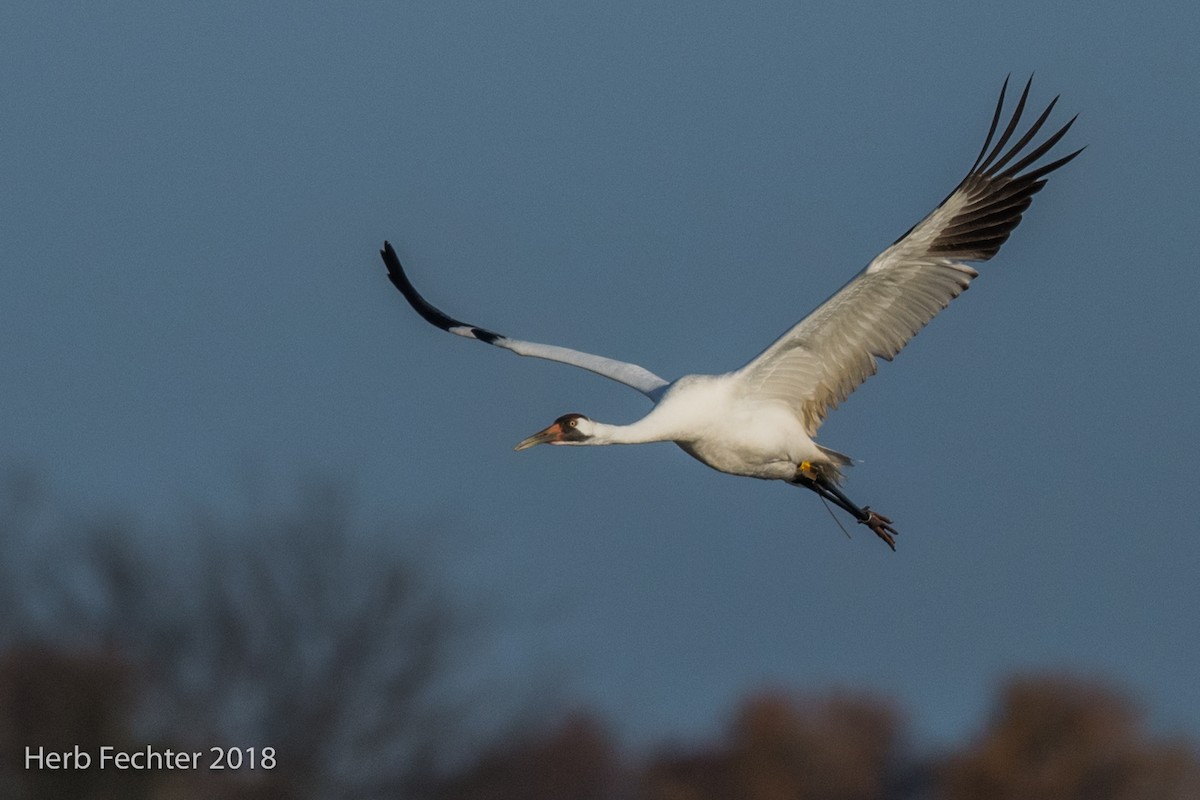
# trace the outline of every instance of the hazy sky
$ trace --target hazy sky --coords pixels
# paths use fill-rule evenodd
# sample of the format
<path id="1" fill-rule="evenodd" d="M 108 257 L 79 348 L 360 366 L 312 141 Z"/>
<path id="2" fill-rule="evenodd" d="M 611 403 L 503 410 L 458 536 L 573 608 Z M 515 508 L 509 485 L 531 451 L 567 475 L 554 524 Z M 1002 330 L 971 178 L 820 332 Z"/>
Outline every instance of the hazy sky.
<path id="1" fill-rule="evenodd" d="M 355 490 L 367 517 L 447 520 L 438 552 L 464 593 L 515 610 L 482 668 L 561 665 L 573 696 L 611 716 L 629 738 L 684 734 L 719 721 L 739 694 L 768 683 L 809 691 L 844 685 L 893 694 L 932 740 L 972 730 L 997 679 L 1017 669 L 1070 669 L 1130 686 L 1161 728 L 1200 736 L 1199 526 L 1195 512 L 1200 201 L 1200 12 L 1194 3 L 561 3 L 161 4 L 12 4 L 0 12 L 0 367 L 0 456 L 41 469 L 57 494 L 82 508 L 123 507 L 154 517 L 193 501 L 222 509 L 244 494 L 247 473 L 333 475 Z M 735 369 L 817 304 L 944 197 L 975 158 L 1006 73 L 1021 81 L 1034 71 L 1033 105 L 1063 94 L 1054 120 L 1081 115 L 1061 149 L 1090 148 L 1052 178 L 1011 240 L 967 293 L 830 418 L 820 441 L 859 459 L 846 491 L 894 518 L 902 535 L 895 555 L 860 526 L 847 541 L 812 494 L 708 471 L 673 446 L 512 451 L 513 444 L 567 411 L 628 423 L 649 409 L 640 395 L 575 369 L 513 356 L 435 331 L 410 311 L 387 282 L 376 251 L 387 237 L 432 302 L 491 330 L 633 360 L 666 377 Z"/>

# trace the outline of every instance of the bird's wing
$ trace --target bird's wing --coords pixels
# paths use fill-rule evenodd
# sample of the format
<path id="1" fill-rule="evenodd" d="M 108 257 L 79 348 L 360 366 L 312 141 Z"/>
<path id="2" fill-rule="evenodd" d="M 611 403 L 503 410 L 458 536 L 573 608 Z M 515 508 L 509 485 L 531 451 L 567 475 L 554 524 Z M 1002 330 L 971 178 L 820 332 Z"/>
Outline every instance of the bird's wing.
<path id="1" fill-rule="evenodd" d="M 1008 124 L 993 148 L 988 152 L 1000 118 L 1008 82 L 1006 78 L 986 140 L 974 165 L 953 192 L 930 214 L 879 255 L 859 274 L 739 371 L 749 393 L 789 403 L 812 436 L 828 413 L 877 370 L 877 358 L 891 360 L 923 326 L 965 289 L 978 273 L 963 262 L 990 260 L 1019 223 L 1034 194 L 1044 186 L 1046 176 L 1075 157 L 1083 148 L 1038 168 L 1024 171 L 1049 151 L 1073 124 L 1074 118 L 1039 145 L 1024 154 L 1058 100 L 1057 96 L 1021 138 L 1005 151 L 1024 109 L 1030 86 L 1026 85 Z"/>
<path id="2" fill-rule="evenodd" d="M 391 244 L 386 241 L 380 253 L 388 271 L 389 278 L 415 310 L 428 322 L 445 331 L 507 349 L 520 355 L 546 359 L 576 366 L 629 386 L 657 401 L 669 382 L 638 365 L 624 362 L 563 347 L 518 340 L 454 319 L 431 304 L 419 294 L 408 278 Z"/>

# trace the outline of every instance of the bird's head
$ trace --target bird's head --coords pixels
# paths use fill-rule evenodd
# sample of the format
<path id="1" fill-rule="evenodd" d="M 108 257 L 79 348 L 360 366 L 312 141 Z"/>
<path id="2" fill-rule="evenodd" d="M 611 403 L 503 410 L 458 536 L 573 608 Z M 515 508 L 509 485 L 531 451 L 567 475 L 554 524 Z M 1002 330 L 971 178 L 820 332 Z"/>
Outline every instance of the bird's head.
<path id="1" fill-rule="evenodd" d="M 518 451 L 540 444 L 572 445 L 585 444 L 594 434 L 595 423 L 586 416 L 576 413 L 569 413 L 558 418 L 551 425 L 520 442 L 514 449 Z"/>

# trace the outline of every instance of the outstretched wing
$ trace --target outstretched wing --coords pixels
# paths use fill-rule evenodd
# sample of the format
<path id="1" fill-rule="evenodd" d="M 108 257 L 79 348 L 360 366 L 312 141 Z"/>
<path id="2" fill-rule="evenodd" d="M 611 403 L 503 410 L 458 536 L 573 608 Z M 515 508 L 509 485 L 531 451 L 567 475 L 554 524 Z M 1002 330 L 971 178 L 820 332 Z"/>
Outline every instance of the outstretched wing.
<path id="1" fill-rule="evenodd" d="M 389 278 L 409 303 L 425 320 L 441 329 L 460 336 L 477 340 L 515 352 L 519 355 L 546 359 L 576 366 L 629 386 L 657 401 L 668 384 L 666 380 L 637 365 L 562 347 L 518 340 L 454 319 L 432 305 L 419 294 L 408 278 L 391 244 L 385 241 L 381 256 L 388 270 Z"/>
<path id="2" fill-rule="evenodd" d="M 1020 222 L 1035 193 L 1043 187 L 1047 175 L 1073 159 L 1083 148 L 1038 168 L 1024 171 L 1049 151 L 1074 123 L 1074 118 L 1030 152 L 1024 153 L 1054 108 L 1057 96 L 1015 145 L 1005 151 L 1023 113 L 1030 87 L 1027 83 L 1008 124 L 993 148 L 988 150 L 1000 120 L 1007 86 L 1006 78 L 985 143 L 969 173 L 948 197 L 929 215 L 878 256 L 841 289 L 739 371 L 752 393 L 791 404 L 809 434 L 813 436 L 827 413 L 877 370 L 877 358 L 891 360 L 924 325 L 966 289 L 978 273 L 963 262 L 990 260 Z"/>

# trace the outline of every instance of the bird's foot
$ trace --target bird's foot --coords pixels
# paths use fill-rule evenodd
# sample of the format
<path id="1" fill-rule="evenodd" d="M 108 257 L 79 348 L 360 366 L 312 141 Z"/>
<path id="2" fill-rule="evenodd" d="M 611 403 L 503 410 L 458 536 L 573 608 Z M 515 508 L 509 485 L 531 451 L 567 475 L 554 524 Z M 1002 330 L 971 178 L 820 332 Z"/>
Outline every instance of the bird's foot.
<path id="1" fill-rule="evenodd" d="M 892 520 L 872 510 L 868 506 L 862 509 L 866 514 L 865 518 L 859 519 L 858 522 L 865 525 L 880 538 L 895 552 L 896 548 L 894 536 L 899 533 L 891 526 Z"/>

